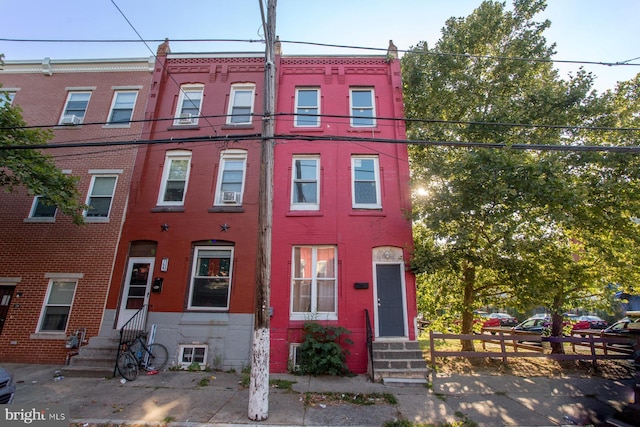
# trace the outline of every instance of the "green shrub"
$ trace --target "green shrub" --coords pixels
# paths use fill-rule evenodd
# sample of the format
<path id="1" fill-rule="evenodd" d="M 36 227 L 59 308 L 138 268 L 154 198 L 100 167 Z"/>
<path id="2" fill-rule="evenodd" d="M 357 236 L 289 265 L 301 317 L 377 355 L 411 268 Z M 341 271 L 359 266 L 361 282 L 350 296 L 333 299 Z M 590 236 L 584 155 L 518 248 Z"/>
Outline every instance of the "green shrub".
<path id="1" fill-rule="evenodd" d="M 342 347 L 343 344 L 348 345 L 354 344 L 352 340 L 344 336 L 352 333 L 350 331 L 340 326 L 326 326 L 314 321 L 308 321 L 304 323 L 303 332 L 303 340 L 298 349 L 300 352 L 300 366 L 298 372 L 302 374 L 321 375 L 327 374 L 332 375 L 343 376 L 352 374 L 346 365 L 346 357 L 349 353 L 347 349 Z"/>

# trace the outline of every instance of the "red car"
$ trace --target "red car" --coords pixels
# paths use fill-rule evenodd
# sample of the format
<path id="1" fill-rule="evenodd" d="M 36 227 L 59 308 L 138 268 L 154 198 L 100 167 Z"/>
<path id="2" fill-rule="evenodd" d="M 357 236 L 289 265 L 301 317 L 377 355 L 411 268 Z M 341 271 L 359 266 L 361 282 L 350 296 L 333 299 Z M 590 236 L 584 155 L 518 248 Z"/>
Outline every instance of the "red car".
<path id="1" fill-rule="evenodd" d="M 518 323 L 517 319 L 510 315 L 506 313 L 491 313 L 484 322 L 482 326 L 483 328 L 490 327 L 512 327 L 517 325 Z"/>
<path id="2" fill-rule="evenodd" d="M 598 329 L 603 329 L 607 328 L 608 324 L 606 321 L 597 316 L 589 315 L 585 315 L 577 318 L 577 322 L 572 325 L 572 330 Z"/>

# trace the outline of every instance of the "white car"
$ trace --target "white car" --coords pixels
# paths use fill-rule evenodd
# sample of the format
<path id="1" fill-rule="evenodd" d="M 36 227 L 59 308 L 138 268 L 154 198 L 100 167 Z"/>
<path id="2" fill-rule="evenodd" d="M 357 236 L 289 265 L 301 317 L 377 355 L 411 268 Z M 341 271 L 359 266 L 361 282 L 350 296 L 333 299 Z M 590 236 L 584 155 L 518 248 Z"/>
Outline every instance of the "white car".
<path id="1" fill-rule="evenodd" d="M 15 383 L 13 381 L 13 375 L 1 367 L 0 368 L 0 404 L 10 404 L 13 402 L 14 396 L 16 389 Z"/>

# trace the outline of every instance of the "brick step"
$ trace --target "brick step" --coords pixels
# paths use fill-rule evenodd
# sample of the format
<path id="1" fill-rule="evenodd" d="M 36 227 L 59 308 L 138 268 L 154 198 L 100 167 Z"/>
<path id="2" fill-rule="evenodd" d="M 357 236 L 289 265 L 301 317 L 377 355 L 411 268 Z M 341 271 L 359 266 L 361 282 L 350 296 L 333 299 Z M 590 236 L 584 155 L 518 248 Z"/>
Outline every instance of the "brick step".
<path id="1" fill-rule="evenodd" d="M 424 360 L 422 351 L 418 350 L 373 350 L 373 359 L 407 359 Z"/>
<path id="2" fill-rule="evenodd" d="M 390 359 L 382 360 L 378 360 L 374 358 L 373 366 L 374 370 L 387 369 L 399 370 L 404 369 L 426 369 L 426 361 L 422 359 L 418 360 L 412 359 L 395 359 L 397 360 Z"/>

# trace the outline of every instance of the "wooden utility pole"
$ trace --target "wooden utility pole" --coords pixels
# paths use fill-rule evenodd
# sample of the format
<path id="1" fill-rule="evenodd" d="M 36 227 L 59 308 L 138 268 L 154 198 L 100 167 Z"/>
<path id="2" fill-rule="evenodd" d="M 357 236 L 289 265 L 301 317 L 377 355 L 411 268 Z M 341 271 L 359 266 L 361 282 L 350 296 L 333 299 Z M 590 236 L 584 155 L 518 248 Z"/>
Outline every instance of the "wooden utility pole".
<path id="1" fill-rule="evenodd" d="M 267 15 L 265 20 L 263 0 L 259 0 L 265 37 L 264 113 L 262 129 L 260 182 L 258 232 L 256 299 L 254 327 L 252 346 L 252 358 L 248 412 L 248 419 L 255 421 L 262 421 L 268 419 L 269 395 L 270 309 L 270 289 L 273 191 L 275 84 L 276 75 L 275 62 L 275 32 L 276 0 L 267 0 Z"/>

